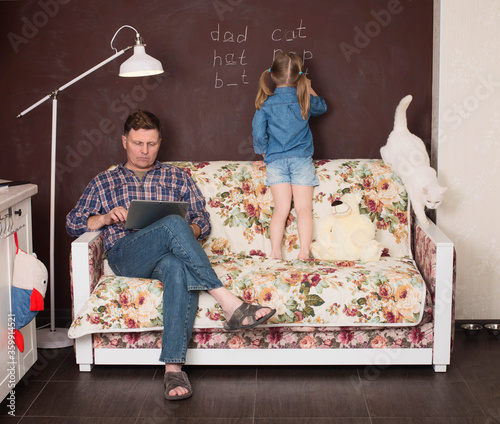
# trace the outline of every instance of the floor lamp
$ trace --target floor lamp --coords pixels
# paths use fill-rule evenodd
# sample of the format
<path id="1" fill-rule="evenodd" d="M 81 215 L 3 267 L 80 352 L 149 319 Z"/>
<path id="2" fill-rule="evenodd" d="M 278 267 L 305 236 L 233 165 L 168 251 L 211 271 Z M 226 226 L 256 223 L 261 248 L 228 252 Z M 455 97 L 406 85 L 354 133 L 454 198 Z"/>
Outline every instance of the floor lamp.
<path id="1" fill-rule="evenodd" d="M 163 72 L 162 64 L 157 60 L 145 53 L 145 45 L 141 37 L 136 29 L 128 25 L 125 25 L 117 30 L 111 41 L 111 48 L 115 50 L 115 54 L 49 94 L 19 114 L 18 119 L 49 99 L 52 99 L 52 122 L 51 145 L 51 175 L 50 198 L 50 270 L 49 274 L 50 302 L 50 327 L 37 330 L 37 346 L 40 348 L 60 348 L 70 346 L 74 343 L 67 335 L 67 329 L 55 327 L 55 322 L 54 255 L 55 213 L 55 193 L 56 159 L 57 107 L 57 95 L 62 91 L 101 67 L 120 56 L 128 50 L 134 48 L 133 55 L 121 65 L 119 76 L 126 77 L 133 77 L 157 75 Z M 126 27 L 133 29 L 136 33 L 133 47 L 129 46 L 120 51 L 113 47 L 113 42 L 119 31 Z"/>

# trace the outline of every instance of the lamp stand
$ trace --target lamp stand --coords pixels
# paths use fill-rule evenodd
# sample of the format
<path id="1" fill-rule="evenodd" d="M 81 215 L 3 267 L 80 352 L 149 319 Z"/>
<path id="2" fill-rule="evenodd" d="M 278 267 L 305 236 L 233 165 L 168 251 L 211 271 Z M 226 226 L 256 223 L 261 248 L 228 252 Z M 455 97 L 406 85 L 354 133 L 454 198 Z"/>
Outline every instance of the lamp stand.
<path id="1" fill-rule="evenodd" d="M 50 262 L 49 280 L 50 300 L 50 328 L 42 328 L 37 330 L 37 348 L 54 349 L 72 346 L 74 341 L 68 337 L 66 328 L 55 328 L 55 232 L 55 204 L 56 158 L 57 136 L 57 97 L 58 93 L 114 59 L 121 55 L 126 51 L 133 47 L 129 46 L 113 55 L 69 82 L 45 97 L 18 115 L 18 119 L 52 97 L 52 121 L 51 144 L 51 163 L 50 186 Z"/>
<path id="2" fill-rule="evenodd" d="M 56 168 L 57 122 L 57 99 L 58 89 L 51 94 L 52 100 L 52 121 L 51 144 L 51 156 L 50 203 L 50 267 L 49 278 L 50 300 L 50 328 L 42 328 L 37 330 L 37 347 L 47 349 L 68 347 L 73 345 L 73 340 L 69 339 L 67 333 L 67 329 L 55 327 L 55 268 L 54 264 L 55 240 L 55 190 Z"/>
<path id="3" fill-rule="evenodd" d="M 163 68 L 160 62 L 145 53 L 143 41 L 138 32 L 132 27 L 128 25 L 123 25 L 115 34 L 111 42 L 111 47 L 115 50 L 115 54 L 88 70 L 43 98 L 19 114 L 18 119 L 49 99 L 52 98 L 52 122 L 51 145 L 51 172 L 50 195 L 50 270 L 49 274 L 50 304 L 50 328 L 37 329 L 37 344 L 39 348 L 47 348 L 45 349 L 67 347 L 73 345 L 73 341 L 67 337 L 67 328 L 55 328 L 55 266 L 54 262 L 55 254 L 55 196 L 57 127 L 57 94 L 76 82 L 120 56 L 128 50 L 134 48 L 134 55 L 123 64 L 120 69 L 120 76 L 130 77 L 155 75 L 163 72 Z M 118 51 L 113 46 L 113 42 L 119 31 L 126 27 L 133 29 L 136 33 L 134 46 L 129 46 L 122 50 Z"/>

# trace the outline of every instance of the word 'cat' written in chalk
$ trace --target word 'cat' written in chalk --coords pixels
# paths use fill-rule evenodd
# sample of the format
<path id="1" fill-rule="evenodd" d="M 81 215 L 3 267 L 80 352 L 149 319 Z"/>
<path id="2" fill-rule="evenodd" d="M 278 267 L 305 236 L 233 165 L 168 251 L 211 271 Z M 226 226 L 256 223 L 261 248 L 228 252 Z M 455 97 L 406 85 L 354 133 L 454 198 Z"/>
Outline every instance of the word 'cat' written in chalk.
<path id="1" fill-rule="evenodd" d="M 271 39 L 274 41 L 285 41 L 289 42 L 294 40 L 297 38 L 307 38 L 307 36 L 302 33 L 306 28 L 303 24 L 302 18 L 298 27 L 291 30 L 284 30 L 280 28 L 274 29 L 271 35 Z"/>

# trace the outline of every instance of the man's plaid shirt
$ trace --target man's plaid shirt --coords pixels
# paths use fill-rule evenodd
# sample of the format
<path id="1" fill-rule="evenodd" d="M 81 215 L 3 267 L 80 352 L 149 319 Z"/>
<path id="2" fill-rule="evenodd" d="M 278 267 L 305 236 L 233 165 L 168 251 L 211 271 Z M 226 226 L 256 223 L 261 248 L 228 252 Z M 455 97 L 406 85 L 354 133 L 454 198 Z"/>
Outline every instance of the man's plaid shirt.
<path id="1" fill-rule="evenodd" d="M 161 163 L 157 161 L 154 167 L 145 174 L 143 180 L 139 181 L 134 172 L 125 167 L 125 163 L 103 172 L 98 175 L 89 183 L 74 209 L 66 216 L 66 227 L 69 235 L 77 237 L 87 231 L 91 231 L 87 226 L 87 221 L 90 216 L 106 214 L 115 207 L 121 206 L 128 210 L 131 200 L 187 201 L 189 205 L 186 219 L 189 223 L 197 224 L 201 230 L 200 240 L 206 238 L 211 230 L 209 215 L 205 208 L 206 202 L 199 189 L 187 172 L 171 165 Z M 119 223 L 101 228 L 105 235 L 104 246 L 107 252 L 120 238 L 130 233 L 132 230 L 126 230 L 123 224 Z"/>

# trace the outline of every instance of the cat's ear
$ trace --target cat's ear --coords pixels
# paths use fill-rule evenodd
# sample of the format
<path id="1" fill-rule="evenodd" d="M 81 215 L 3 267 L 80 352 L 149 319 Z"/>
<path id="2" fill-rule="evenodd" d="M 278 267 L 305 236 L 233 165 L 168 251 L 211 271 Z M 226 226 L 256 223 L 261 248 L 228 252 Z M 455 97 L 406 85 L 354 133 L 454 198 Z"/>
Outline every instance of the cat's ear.
<path id="1" fill-rule="evenodd" d="M 444 194 L 448 189 L 448 187 L 441 187 L 441 194 Z"/>
<path id="2" fill-rule="evenodd" d="M 424 187 L 422 191 L 425 196 L 426 194 L 426 197 L 429 193 L 429 191 L 427 187 Z"/>

